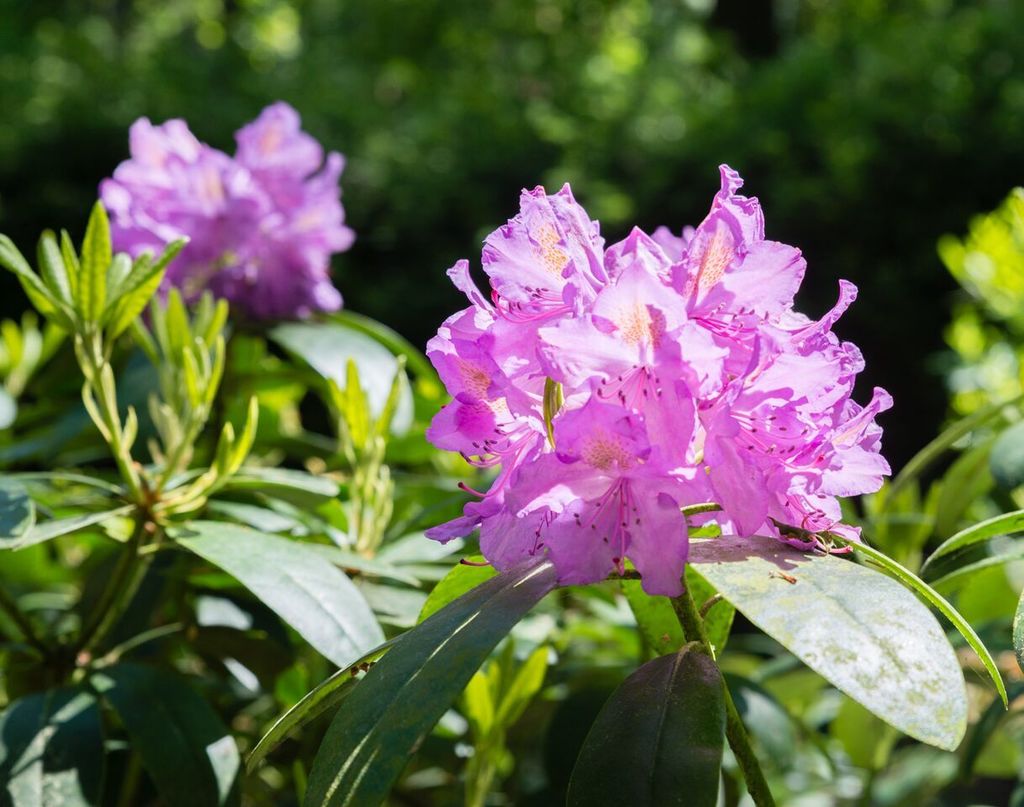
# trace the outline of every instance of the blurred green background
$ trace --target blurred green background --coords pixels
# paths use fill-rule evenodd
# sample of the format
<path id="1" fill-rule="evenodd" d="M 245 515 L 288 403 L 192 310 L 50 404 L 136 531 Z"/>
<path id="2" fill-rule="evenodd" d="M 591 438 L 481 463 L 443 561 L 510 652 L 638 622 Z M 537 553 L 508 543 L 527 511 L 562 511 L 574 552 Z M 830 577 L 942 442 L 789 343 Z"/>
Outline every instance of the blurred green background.
<path id="1" fill-rule="evenodd" d="M 1024 175 L 1024 3 L 1006 0 L 984 2 L 845 0 L 312 0 L 0 0 L 0 228 L 27 250 L 46 225 L 80 232 L 98 183 L 127 155 L 127 128 L 136 117 L 185 117 L 201 140 L 233 152 L 232 132 L 272 101 L 285 98 L 300 110 L 307 128 L 327 146 L 347 154 L 343 195 L 357 245 L 335 261 L 335 276 L 349 307 L 388 322 L 420 345 L 460 302 L 443 273 L 459 256 L 478 260 L 480 238 L 515 213 L 519 188 L 568 182 L 612 241 L 632 227 L 697 223 L 707 210 L 723 160 L 739 169 L 766 209 L 769 237 L 800 246 L 811 266 L 801 308 L 815 316 L 831 305 L 840 276 L 858 283 L 862 298 L 840 324 L 839 334 L 858 343 L 869 362 L 862 389 L 884 384 L 896 397 L 896 411 L 885 419 L 887 452 L 897 465 L 934 434 L 947 409 L 940 357 L 955 284 L 935 254 L 942 233 L 964 231 L 972 213 L 994 207 Z M 17 287 L 5 276 L 0 312 L 13 315 L 24 305 Z"/>

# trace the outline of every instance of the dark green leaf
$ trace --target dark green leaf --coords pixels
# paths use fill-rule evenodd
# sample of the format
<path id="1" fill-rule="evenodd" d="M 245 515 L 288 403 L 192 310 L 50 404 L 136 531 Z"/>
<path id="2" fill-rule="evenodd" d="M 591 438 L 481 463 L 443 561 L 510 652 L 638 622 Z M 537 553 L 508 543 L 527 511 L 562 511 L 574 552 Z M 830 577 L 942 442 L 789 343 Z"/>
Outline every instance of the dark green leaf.
<path id="1" fill-rule="evenodd" d="M 291 353 L 299 357 L 325 378 L 334 380 L 342 388 L 346 383 L 346 369 L 349 361 L 354 362 L 367 397 L 372 416 L 376 418 L 380 416 L 386 404 L 399 363 L 394 355 L 378 341 L 355 329 L 337 322 L 290 323 L 277 326 L 269 334 L 271 338 Z M 405 385 L 392 422 L 392 432 L 403 435 L 412 423 L 413 407 L 411 391 Z"/>
<path id="2" fill-rule="evenodd" d="M 638 669 L 612 694 L 591 728 L 572 773 L 567 802 L 570 807 L 593 807 L 597 805 L 629 805 L 633 807 L 699 807 L 716 805 L 725 729 L 724 685 L 716 664 L 705 654 L 688 644 L 680 652 L 654 659 Z"/>
<path id="3" fill-rule="evenodd" d="M 290 709 L 278 718 L 253 749 L 246 760 L 246 769 L 251 772 L 263 758 L 291 733 L 341 702 L 349 693 L 357 680 L 357 675 L 360 667 L 374 663 L 397 642 L 401 639 L 401 635 L 388 641 L 366 654 L 349 666 L 336 672 L 308 693 Z"/>
<path id="4" fill-rule="evenodd" d="M 1013 490 L 1024 483 L 1024 422 L 1013 425 L 1003 432 L 996 441 L 990 454 L 989 465 L 990 470 L 997 484 L 1005 490 Z"/>
<path id="5" fill-rule="evenodd" d="M 480 585 L 402 636 L 401 641 L 366 674 L 331 724 L 311 770 L 305 805 L 368 805 L 381 803 L 418 744 L 458 695 L 499 640 L 555 585 L 556 575 L 551 563 L 543 560 L 510 570 Z"/>
<path id="6" fill-rule="evenodd" d="M 315 648 L 342 668 L 382 642 L 384 638 L 376 619 L 360 592 L 344 574 L 301 543 L 231 524 L 197 521 L 171 532 L 179 543 L 235 577 L 298 632 Z"/>
<path id="7" fill-rule="evenodd" d="M 234 739 L 208 704 L 177 675 L 160 669 L 129 663 L 122 663 L 93 674 L 90 680 L 95 688 L 116 711 L 147 771 L 152 778 L 163 801 L 172 807 L 218 807 L 234 799 L 232 794 L 240 766 L 240 758 Z"/>
<path id="8" fill-rule="evenodd" d="M 955 654 L 934 616 L 911 592 L 887 576 L 837 557 L 802 553 L 771 538 L 755 537 L 746 539 L 728 538 L 691 541 L 690 561 L 746 617 L 833 684 L 898 729 L 922 741 L 950 749 L 957 747 L 966 727 L 967 705 L 964 679 Z"/>
<path id="9" fill-rule="evenodd" d="M 496 575 L 496 571 L 491 565 L 475 565 L 484 561 L 483 556 L 478 555 L 467 558 L 471 564 L 457 564 L 438 582 L 430 593 L 420 612 L 418 621 L 422 622 L 447 605 Z"/>
<path id="10" fill-rule="evenodd" d="M 10 546 L 9 542 L 14 542 L 23 538 L 32 528 L 35 522 L 35 505 L 22 485 L 10 479 L 0 479 L 0 546 Z"/>
<path id="11" fill-rule="evenodd" d="M 0 715 L 0 803 L 12 807 L 74 807 L 99 803 L 104 760 L 102 728 L 98 706 L 92 694 L 76 688 L 66 688 L 31 695 L 13 702 Z"/>

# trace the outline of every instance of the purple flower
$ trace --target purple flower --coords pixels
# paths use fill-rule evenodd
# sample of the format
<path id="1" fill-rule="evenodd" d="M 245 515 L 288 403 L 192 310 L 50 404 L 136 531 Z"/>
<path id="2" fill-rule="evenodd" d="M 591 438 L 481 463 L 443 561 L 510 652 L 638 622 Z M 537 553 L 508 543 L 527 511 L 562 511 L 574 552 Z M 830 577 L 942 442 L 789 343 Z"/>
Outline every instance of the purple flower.
<path id="1" fill-rule="evenodd" d="M 627 559 L 639 570 L 648 593 L 678 595 L 689 535 L 681 507 L 714 500 L 723 509 L 714 516 L 724 530 L 746 535 L 759 533 L 807 546 L 789 527 L 814 532 L 832 530 L 856 538 L 856 530 L 842 524 L 838 498 L 877 490 L 889 468 L 879 452 L 881 433 L 873 418 L 892 404 L 880 389 L 865 408 L 851 401 L 854 382 L 864 363 L 859 350 L 832 334 L 832 327 L 857 295 L 852 283 L 841 282 L 839 301 L 821 320 L 813 321 L 792 309 L 806 266 L 797 249 L 765 239 L 763 215 L 757 200 L 739 195 L 740 176 L 723 165 L 721 187 L 704 222 L 678 236 L 661 227 L 652 237 L 635 228 L 624 240 L 605 249 L 597 227 L 566 188 L 551 196 L 539 189 L 522 193 L 520 214 L 486 239 L 482 262 L 491 282 L 493 304 L 472 283 L 465 260 L 448 272 L 471 306 L 447 319 L 427 351 L 454 400 L 435 417 L 427 436 L 439 447 L 458 451 L 476 465 L 499 469 L 490 488 L 457 519 L 427 532 L 442 541 L 479 529 L 482 552 L 498 569 L 543 552 L 553 560 L 563 584 L 589 583 L 624 570 Z"/>
<path id="2" fill-rule="evenodd" d="M 114 248 L 136 255 L 146 251 L 156 253 L 173 240 L 187 235 L 190 243 L 168 269 L 164 284 L 178 287 L 190 302 L 207 289 L 229 300 L 236 311 L 254 319 L 303 318 L 314 312 L 338 310 L 342 301 L 329 276 L 331 254 L 349 249 L 354 233 L 345 226 L 338 181 L 345 162 L 339 153 L 325 155 L 316 140 L 301 130 L 299 116 L 291 106 L 279 101 L 263 110 L 259 117 L 236 133 L 237 151 L 233 158 L 198 141 L 180 119 L 155 127 L 144 117 L 133 124 L 129 134 L 131 155 L 99 189 L 111 217 Z"/>

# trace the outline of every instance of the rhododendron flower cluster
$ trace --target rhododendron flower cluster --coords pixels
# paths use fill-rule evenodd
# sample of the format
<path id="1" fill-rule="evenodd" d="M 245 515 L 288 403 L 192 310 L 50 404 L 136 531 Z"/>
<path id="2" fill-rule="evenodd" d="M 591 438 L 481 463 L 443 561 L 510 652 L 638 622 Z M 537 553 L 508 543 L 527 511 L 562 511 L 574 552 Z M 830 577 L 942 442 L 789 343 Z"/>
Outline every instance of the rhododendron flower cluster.
<path id="1" fill-rule="evenodd" d="M 453 398 L 436 416 L 427 435 L 436 446 L 457 451 L 476 465 L 500 469 L 488 490 L 466 506 L 462 517 L 427 532 L 441 542 L 479 529 L 482 554 L 500 570 L 536 554 L 548 554 L 564 584 L 592 583 L 634 564 L 649 594 L 678 595 L 687 554 L 688 526 L 681 508 L 710 501 L 722 506 L 713 516 L 726 533 L 768 535 L 809 547 L 816 544 L 810 534 L 827 530 L 855 539 L 857 530 L 842 524 L 837 497 L 876 491 L 890 468 L 879 452 L 881 430 L 873 420 L 892 400 L 879 388 L 865 407 L 850 399 L 856 376 L 865 364 L 856 346 L 839 340 L 831 328 L 857 295 L 854 285 L 841 280 L 837 305 L 817 322 L 792 309 L 806 266 L 798 249 L 765 239 L 763 215 L 756 199 L 739 195 L 739 174 L 722 165 L 721 186 L 703 223 L 676 236 L 663 227 L 650 236 L 636 228 L 622 241 L 609 247 L 567 186 L 551 196 L 541 188 L 522 193 L 519 214 L 486 239 L 481 260 L 492 290 L 488 298 L 472 283 L 467 262 L 459 261 L 448 273 L 471 304 L 445 321 L 428 346 L 428 354 Z"/>
<path id="2" fill-rule="evenodd" d="M 345 160 L 335 151 L 325 157 L 319 142 L 301 130 L 298 113 L 283 101 L 265 108 L 257 119 L 236 132 L 237 151 L 234 158 L 197 140 L 183 120 L 171 120 L 157 127 L 144 117 L 130 127 L 130 155 L 100 187 L 101 197 L 111 216 L 114 248 L 136 256 L 147 250 L 157 255 L 165 245 L 185 235 L 191 240 L 166 273 L 165 286 L 177 286 L 190 301 L 207 289 L 229 300 L 237 311 L 251 318 L 302 318 L 316 311 L 337 311 L 343 301 L 329 278 L 330 255 L 348 249 L 355 236 L 345 224 L 339 182 Z"/>

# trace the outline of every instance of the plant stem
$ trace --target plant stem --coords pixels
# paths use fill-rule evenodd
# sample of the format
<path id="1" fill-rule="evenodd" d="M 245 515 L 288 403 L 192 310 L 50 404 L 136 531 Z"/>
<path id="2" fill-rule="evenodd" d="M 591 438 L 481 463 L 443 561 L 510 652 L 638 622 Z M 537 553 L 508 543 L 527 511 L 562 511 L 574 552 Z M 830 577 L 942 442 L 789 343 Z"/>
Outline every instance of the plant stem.
<path id="1" fill-rule="evenodd" d="M 98 646 L 114 626 L 134 596 L 151 561 L 152 554 L 140 555 L 140 550 L 147 520 L 140 516 L 128 546 L 124 548 L 107 586 L 93 612 L 93 618 L 84 626 L 78 641 L 78 650 L 91 650 Z"/>
<path id="2" fill-rule="evenodd" d="M 22 634 L 26 642 L 37 650 L 45 657 L 49 656 L 50 650 L 36 634 L 29 620 L 17 605 L 14 599 L 0 585 L 0 607 L 8 616 Z"/>
<path id="3" fill-rule="evenodd" d="M 775 803 L 751 744 L 750 740 L 728 688 L 723 682 L 724 698 L 726 710 L 726 737 L 744 777 L 748 791 L 757 807 L 774 807 Z M 702 619 L 689 591 L 685 586 L 682 595 L 671 599 L 672 605 L 683 631 L 685 639 L 689 642 L 697 642 L 708 656 L 714 659 L 714 651 L 708 639 Z"/>

